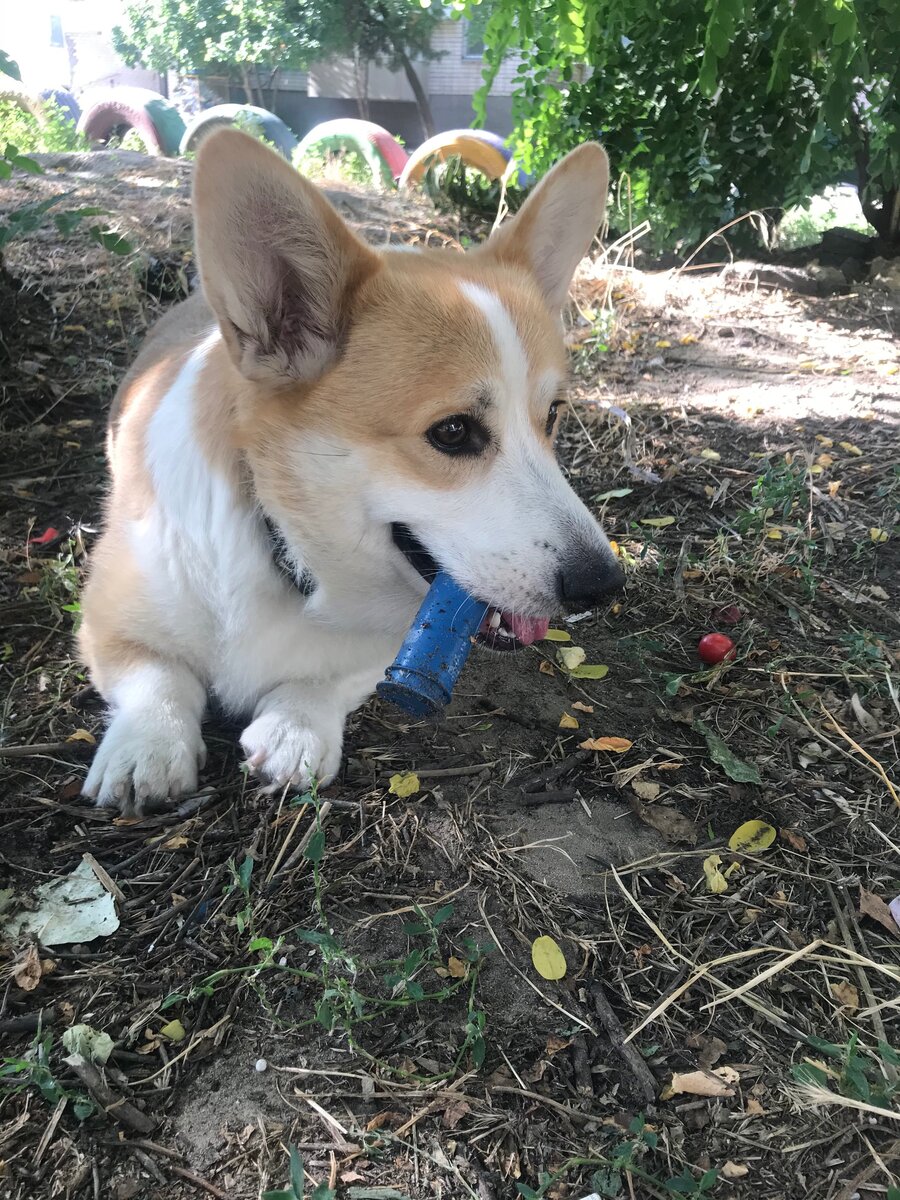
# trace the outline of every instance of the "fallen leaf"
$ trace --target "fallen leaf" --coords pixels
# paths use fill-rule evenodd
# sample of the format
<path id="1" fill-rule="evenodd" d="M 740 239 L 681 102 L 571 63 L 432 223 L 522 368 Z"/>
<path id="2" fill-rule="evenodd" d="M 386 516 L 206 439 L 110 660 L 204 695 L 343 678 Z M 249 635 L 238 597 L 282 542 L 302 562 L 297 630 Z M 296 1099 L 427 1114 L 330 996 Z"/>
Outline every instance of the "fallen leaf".
<path id="1" fill-rule="evenodd" d="M 25 992 L 31 992 L 38 987 L 43 973 L 38 948 L 35 943 L 30 943 L 22 956 L 13 964 L 12 975 L 18 987 Z"/>
<path id="2" fill-rule="evenodd" d="M 740 1077 L 739 1072 L 732 1066 L 726 1065 L 713 1068 L 712 1073 L 728 1085 L 737 1085 L 740 1081 Z"/>
<path id="3" fill-rule="evenodd" d="M 816 463 L 822 467 L 829 467 L 833 465 L 834 459 L 832 455 L 826 453 L 822 453 L 816 458 Z"/>
<path id="4" fill-rule="evenodd" d="M 729 884 L 719 869 L 722 862 L 721 855 L 714 854 L 707 857 L 703 863 L 703 870 L 706 877 L 708 890 L 712 893 L 719 894 L 727 890 Z"/>
<path id="5" fill-rule="evenodd" d="M 721 1174 L 723 1178 L 729 1181 L 734 1181 L 742 1178 L 749 1174 L 749 1167 L 744 1164 L 728 1160 L 721 1166 Z"/>
<path id="6" fill-rule="evenodd" d="M 567 968 L 566 960 L 560 948 L 553 938 L 543 935 L 534 940 L 531 950 L 532 962 L 537 972 L 545 979 L 552 981 L 561 979 L 565 976 Z"/>
<path id="7" fill-rule="evenodd" d="M 709 448 L 705 448 L 700 451 L 700 457 L 709 461 L 713 461 L 715 462 L 720 461 L 721 457 L 720 453 L 713 449 Z"/>
<path id="8" fill-rule="evenodd" d="M 96 738 L 87 730 L 83 728 L 79 728 L 66 738 L 67 743 L 83 742 L 89 745 L 96 745 Z"/>
<path id="9" fill-rule="evenodd" d="M 684 764 L 680 762 L 670 762 L 666 762 L 657 764 L 656 769 L 659 771 L 676 771 L 682 769 Z"/>
<path id="10" fill-rule="evenodd" d="M 576 729 L 579 727 L 579 723 L 577 719 L 566 712 L 562 713 L 559 723 L 559 728 L 568 729 Z"/>
<path id="11" fill-rule="evenodd" d="M 655 829 L 670 843 L 682 844 L 692 847 L 697 845 L 699 834 L 695 824 L 675 809 L 664 805 L 645 804 L 635 796 L 629 798 L 630 807 L 642 822 Z"/>
<path id="12" fill-rule="evenodd" d="M 735 756 L 721 737 L 712 730 L 702 721 L 695 721 L 693 727 L 705 737 L 712 760 L 722 767 L 726 774 L 736 782 L 761 784 L 762 780 L 755 765 L 747 763 Z"/>
<path id="13" fill-rule="evenodd" d="M 671 342 L 666 339 L 658 339 L 655 344 L 655 348 L 660 349 L 665 349 L 671 347 Z"/>
<path id="14" fill-rule="evenodd" d="M 176 1018 L 169 1022 L 160 1029 L 160 1034 L 175 1043 L 183 1041 L 186 1036 L 186 1031 L 182 1022 Z"/>
<path id="15" fill-rule="evenodd" d="M 554 642 L 571 642 L 571 634 L 565 630 L 549 628 L 546 633 L 543 640 Z"/>
<path id="16" fill-rule="evenodd" d="M 687 1094 L 708 1097 L 727 1097 L 735 1095 L 733 1088 L 727 1086 L 719 1076 L 711 1072 L 703 1070 L 698 1070 L 685 1073 L 674 1073 L 670 1082 L 661 1094 L 660 1099 L 667 1100 L 679 1094 Z"/>
<path id="17" fill-rule="evenodd" d="M 578 701 L 574 701 L 571 707 L 578 711 L 589 714 L 593 714 L 594 710 L 594 706 Z"/>
<path id="18" fill-rule="evenodd" d="M 758 1100 L 753 1097 L 749 1097 L 746 1102 L 745 1109 L 745 1115 L 749 1117 L 756 1116 L 761 1116 L 765 1114 L 765 1110 Z"/>
<path id="19" fill-rule="evenodd" d="M 896 897 L 889 903 L 889 910 L 899 930 L 900 930 L 900 897 Z"/>
<path id="20" fill-rule="evenodd" d="M 805 853 L 808 848 L 806 840 L 801 834 L 789 828 L 783 828 L 778 832 L 781 839 L 789 844 L 794 849 L 801 853 Z"/>
<path id="21" fill-rule="evenodd" d="M 869 535 L 872 542 L 877 544 L 881 544 L 887 542 L 890 536 L 888 532 L 883 529 L 876 527 L 869 527 Z"/>
<path id="22" fill-rule="evenodd" d="M 860 886 L 859 897 L 859 907 L 860 915 L 867 916 L 881 924 L 886 930 L 896 936 L 900 936 L 900 928 L 894 918 L 890 907 L 880 896 Z"/>
<path id="23" fill-rule="evenodd" d="M 468 1114 L 471 1110 L 471 1106 L 465 1101 L 461 1099 L 451 1101 L 445 1108 L 442 1117 L 442 1123 L 446 1129 L 455 1129 L 464 1116 Z"/>
<path id="24" fill-rule="evenodd" d="M 682 336 L 679 340 L 679 344 L 687 346 L 697 343 L 697 337 L 691 334 L 687 334 Z"/>
<path id="25" fill-rule="evenodd" d="M 767 539 L 772 540 L 782 540 L 783 535 L 781 530 L 775 527 L 767 529 L 766 534 Z"/>
<path id="26" fill-rule="evenodd" d="M 859 997 L 858 992 L 855 986 L 847 980 L 842 980 L 830 985 L 831 993 L 841 1006 L 851 1012 L 855 1011 L 859 1006 Z"/>
<path id="27" fill-rule="evenodd" d="M 79 1056 L 86 1061 L 102 1065 L 106 1064 L 114 1050 L 114 1041 L 108 1034 L 89 1025 L 83 1023 L 72 1026 L 63 1033 L 62 1040 L 63 1047 L 67 1050 L 70 1056 Z"/>
<path id="28" fill-rule="evenodd" d="M 539 665 L 539 672 L 551 676 L 555 675 L 555 669 L 551 663 L 546 660 L 542 660 Z"/>
<path id="29" fill-rule="evenodd" d="M 633 746 L 633 742 L 619 737 L 601 737 L 588 739 L 579 744 L 580 749 L 596 751 L 605 751 L 615 753 L 623 753 L 627 751 Z"/>
<path id="30" fill-rule="evenodd" d="M 171 836 L 167 841 L 163 842 L 161 848 L 168 850 L 174 850 L 183 848 L 189 844 L 189 839 L 184 835 L 179 834 Z"/>
<path id="31" fill-rule="evenodd" d="M 633 488 L 625 488 L 613 489 L 593 497 L 594 502 L 598 503 L 617 498 L 623 498 L 633 493 Z"/>
<path id="32" fill-rule="evenodd" d="M 605 678 L 610 668 L 604 664 L 582 664 L 571 670 L 569 675 L 573 678 L 577 678 L 599 680 Z"/>
<path id="33" fill-rule="evenodd" d="M 653 801 L 657 799 L 661 790 L 661 786 L 657 783 L 639 778 L 636 778 L 631 781 L 631 787 L 638 797 L 645 801 Z"/>
<path id="34" fill-rule="evenodd" d="M 775 841 L 777 834 L 775 828 L 764 821 L 753 819 L 745 822 L 733 832 L 728 842 L 729 849 L 735 852 L 741 852 L 751 854 L 759 853 L 769 848 Z"/>
<path id="35" fill-rule="evenodd" d="M 672 515 L 655 518 L 647 518 L 641 519 L 640 524 L 655 528 L 660 528 L 667 527 L 675 523 L 676 518 Z"/>
<path id="36" fill-rule="evenodd" d="M 396 795 L 401 798 L 406 798 L 416 793 L 420 790 L 420 784 L 418 776 L 413 772 L 402 772 L 394 775 L 390 777 L 389 786 L 389 792 Z"/>
<path id="37" fill-rule="evenodd" d="M 571 1045 L 571 1040 L 562 1038 L 551 1033 L 547 1038 L 545 1048 L 545 1052 L 551 1059 L 554 1055 L 567 1048 Z"/>
<path id="38" fill-rule="evenodd" d="M 42 546 L 57 540 L 60 536 L 60 531 L 52 526 L 46 529 L 41 535 L 34 537 L 28 539 L 28 545 Z"/>
<path id="39" fill-rule="evenodd" d="M 815 434 L 815 440 L 825 447 L 830 448 L 834 446 L 833 439 L 821 434 Z"/>
<path id="40" fill-rule="evenodd" d="M 837 494 L 842 484 L 842 480 L 830 480 L 827 489 L 830 497 L 834 498 Z"/>
<path id="41" fill-rule="evenodd" d="M 686 1044 L 689 1048 L 697 1051 L 698 1062 L 701 1068 L 709 1069 L 720 1059 L 727 1049 L 726 1043 L 720 1038 L 699 1033 L 691 1033 L 686 1040 Z"/>
<path id="42" fill-rule="evenodd" d="M 468 972 L 467 964 L 462 960 L 452 955 L 448 960 L 447 967 L 448 974 L 453 978 L 457 979 L 461 979 L 465 978 Z"/>
<path id="43" fill-rule="evenodd" d="M 841 441 L 838 445 L 848 453 L 854 456 L 861 456 L 863 452 L 859 447 L 854 444 L 847 441 Z"/>
<path id="44" fill-rule="evenodd" d="M 563 646 L 557 652 L 557 658 L 560 663 L 566 670 L 571 671 L 581 665 L 586 660 L 586 651 L 581 646 Z"/>

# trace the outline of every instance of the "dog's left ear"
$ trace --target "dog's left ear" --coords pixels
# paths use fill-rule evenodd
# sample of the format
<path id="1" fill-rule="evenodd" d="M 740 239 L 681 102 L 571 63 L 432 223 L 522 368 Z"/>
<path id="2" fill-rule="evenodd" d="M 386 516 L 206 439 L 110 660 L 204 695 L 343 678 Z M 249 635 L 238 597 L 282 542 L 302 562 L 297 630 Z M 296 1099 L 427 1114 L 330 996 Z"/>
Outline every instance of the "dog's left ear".
<path id="1" fill-rule="evenodd" d="M 322 194 L 283 159 L 248 135 L 227 129 L 210 134 L 199 149 L 194 186 L 196 237 L 203 290 L 216 316 L 232 361 L 246 377 L 256 380 L 314 380 L 334 363 L 346 334 L 356 290 L 380 266 L 377 256 L 354 234 Z"/>
<path id="2" fill-rule="evenodd" d="M 598 143 L 586 143 L 570 153 L 544 177 L 515 216 L 504 224 L 476 254 L 523 267 L 533 275 L 549 306 L 557 310 L 564 305 L 574 272 L 587 251 L 603 220 L 606 207 L 609 178 L 608 157 Z"/>

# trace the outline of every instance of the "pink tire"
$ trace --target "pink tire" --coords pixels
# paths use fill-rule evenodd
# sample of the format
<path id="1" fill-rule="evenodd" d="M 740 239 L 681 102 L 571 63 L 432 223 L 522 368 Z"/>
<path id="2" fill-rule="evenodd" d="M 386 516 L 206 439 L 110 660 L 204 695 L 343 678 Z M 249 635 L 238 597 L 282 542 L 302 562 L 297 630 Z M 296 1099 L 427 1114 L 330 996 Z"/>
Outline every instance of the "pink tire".
<path id="1" fill-rule="evenodd" d="M 132 128 L 138 133 L 151 155 L 174 156 L 178 154 L 180 142 L 185 130 L 184 122 L 176 109 L 161 95 L 149 89 L 134 87 L 104 89 L 87 98 L 77 129 L 91 141 L 105 142 L 118 133 Z"/>

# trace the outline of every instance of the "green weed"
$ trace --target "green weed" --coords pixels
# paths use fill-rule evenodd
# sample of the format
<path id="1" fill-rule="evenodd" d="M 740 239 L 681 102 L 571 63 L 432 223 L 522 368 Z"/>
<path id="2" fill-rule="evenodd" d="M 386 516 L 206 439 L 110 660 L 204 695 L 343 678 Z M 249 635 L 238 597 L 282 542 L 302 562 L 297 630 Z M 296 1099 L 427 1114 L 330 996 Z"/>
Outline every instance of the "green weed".
<path id="1" fill-rule="evenodd" d="M 289 1149 L 290 1175 L 288 1187 L 284 1189 L 268 1190 L 262 1194 L 261 1200 L 304 1200 L 304 1173 L 302 1160 L 295 1145 L 291 1145 Z M 309 1195 L 308 1200 L 334 1200 L 335 1192 L 325 1182 L 317 1185 Z"/>
<path id="2" fill-rule="evenodd" d="M 0 1062 L 0 1078 L 13 1094 L 33 1087 L 48 1104 L 55 1107 L 62 1098 L 72 1101 L 72 1111 L 78 1120 L 84 1121 L 95 1112 L 95 1105 L 85 1093 L 68 1091 L 59 1083 L 50 1065 L 50 1056 L 53 1045 L 53 1035 L 50 1031 L 36 1035 L 30 1047 L 23 1058 L 3 1058 Z"/>
<path id="3" fill-rule="evenodd" d="M 13 144 L 24 154 L 78 151 L 87 151 L 90 147 L 88 139 L 76 131 L 76 126 L 61 108 L 54 101 L 48 101 L 44 106 L 43 120 L 39 121 L 33 114 L 25 111 L 12 101 L 0 101 L 0 145 Z"/>
<path id="4" fill-rule="evenodd" d="M 804 1086 L 824 1089 L 849 1099 L 887 1109 L 895 1107 L 895 1102 L 900 1095 L 900 1055 L 887 1041 L 878 1041 L 875 1052 L 860 1047 L 858 1033 L 854 1032 L 845 1046 L 812 1037 L 807 1038 L 808 1044 L 823 1056 L 823 1060 L 813 1061 L 808 1059 L 792 1068 L 793 1079 Z"/>

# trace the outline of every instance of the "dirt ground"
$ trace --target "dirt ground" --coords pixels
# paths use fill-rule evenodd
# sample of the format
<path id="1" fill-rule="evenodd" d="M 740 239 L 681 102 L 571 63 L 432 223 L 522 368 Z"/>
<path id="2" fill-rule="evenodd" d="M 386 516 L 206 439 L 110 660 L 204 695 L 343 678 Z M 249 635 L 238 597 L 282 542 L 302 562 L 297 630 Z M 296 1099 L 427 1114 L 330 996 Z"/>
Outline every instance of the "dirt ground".
<path id="1" fill-rule="evenodd" d="M 245 1200 L 288 1185 L 290 1146 L 302 1157 L 308 1195 L 356 1200 L 688 1195 L 859 1200 L 900 1196 L 900 923 L 900 771 L 900 523 L 900 404 L 895 303 L 874 288 L 817 299 L 758 287 L 726 271 L 643 274 L 598 258 L 580 273 L 568 325 L 574 380 L 559 449 L 574 486 L 602 518 L 630 575 L 626 595 L 608 610 L 558 624 L 560 638 L 514 656 L 475 655 L 440 726 L 412 723 L 374 701 L 350 719 L 343 775 L 317 798 L 263 795 L 240 770 L 234 727 L 213 719 L 202 792 L 170 813 L 129 821 L 87 808 L 77 796 L 104 713 L 71 649 L 79 582 L 96 536 L 104 490 L 104 411 L 147 326 L 190 285 L 189 165 L 105 154 L 48 159 L 46 176 L 0 185 L 0 207 L 66 190 L 68 205 L 104 204 L 136 249 L 124 259 L 49 227 L 9 246 L 6 265 L 24 287 L 0 294 L 0 603 L 2 876 L 19 908 L 89 856 L 115 900 L 118 929 L 88 942 L 47 947 L 7 938 L 0 1000 L 0 1196 Z M 332 198 L 369 239 L 455 244 L 474 233 L 428 207 L 349 191 Z M 85 1023 L 113 1039 L 107 1064 L 66 1062 L 65 1031 Z M 737 658 L 710 669 L 696 655 L 699 636 L 715 629 L 734 638 Z M 566 956 L 566 974 L 550 981 L 534 970 L 532 942 L 550 936 Z M 566 669 L 559 656 L 580 646 L 596 679 Z M 731 838 L 750 819 L 765 826 L 755 842 Z"/>

